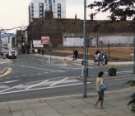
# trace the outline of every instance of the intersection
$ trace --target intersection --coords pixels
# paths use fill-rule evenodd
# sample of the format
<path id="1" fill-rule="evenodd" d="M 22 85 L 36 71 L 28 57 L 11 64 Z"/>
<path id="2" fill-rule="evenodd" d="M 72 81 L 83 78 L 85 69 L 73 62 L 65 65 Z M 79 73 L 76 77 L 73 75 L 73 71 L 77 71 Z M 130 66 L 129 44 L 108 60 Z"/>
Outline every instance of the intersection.
<path id="1" fill-rule="evenodd" d="M 60 60 L 55 60 L 50 64 L 48 64 L 47 59 L 43 57 L 39 57 L 32 55 L 23 55 L 18 58 L 18 59 L 14 60 L 9 64 L 5 64 L 5 66 L 8 66 L 12 68 L 12 72 L 8 75 L 3 78 L 0 78 L 0 101 L 26 99 L 30 98 L 45 97 L 61 96 L 66 95 L 78 94 L 82 93 L 83 89 L 83 77 L 81 77 L 81 70 L 82 70 L 80 65 L 76 65 L 72 64 L 68 65 L 64 65 L 62 61 Z M 95 92 L 95 80 L 98 71 L 103 70 L 105 73 L 105 81 L 108 85 L 109 90 L 118 90 L 126 87 L 125 83 L 129 80 L 135 78 L 132 76 L 128 76 L 133 74 L 132 73 L 132 67 L 131 65 L 125 66 L 121 66 L 117 67 L 118 69 L 117 77 L 113 78 L 112 77 L 108 77 L 107 72 L 107 67 L 101 67 L 93 65 L 89 65 L 89 75 L 87 85 L 88 83 L 88 92 Z"/>

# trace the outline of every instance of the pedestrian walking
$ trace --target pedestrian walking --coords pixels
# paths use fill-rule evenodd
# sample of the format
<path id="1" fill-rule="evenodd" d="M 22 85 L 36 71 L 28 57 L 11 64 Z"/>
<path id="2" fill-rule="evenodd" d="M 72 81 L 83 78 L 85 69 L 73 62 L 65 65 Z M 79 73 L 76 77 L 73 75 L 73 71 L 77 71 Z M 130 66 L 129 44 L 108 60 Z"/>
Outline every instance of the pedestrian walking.
<path id="1" fill-rule="evenodd" d="M 103 108 L 104 98 L 104 92 L 106 88 L 105 84 L 104 83 L 104 78 L 103 80 L 104 71 L 103 73 L 102 71 L 98 73 L 98 77 L 96 79 L 96 87 L 98 95 L 98 96 L 95 106 L 99 106 L 98 105 L 100 102 L 100 107 Z"/>
<path id="2" fill-rule="evenodd" d="M 99 50 L 97 50 L 94 55 L 94 60 L 95 64 L 100 65 L 100 54 L 101 54 Z"/>
<path id="3" fill-rule="evenodd" d="M 73 53 L 73 60 L 77 60 L 78 57 L 79 59 L 79 54 L 77 50 L 74 50 Z"/>

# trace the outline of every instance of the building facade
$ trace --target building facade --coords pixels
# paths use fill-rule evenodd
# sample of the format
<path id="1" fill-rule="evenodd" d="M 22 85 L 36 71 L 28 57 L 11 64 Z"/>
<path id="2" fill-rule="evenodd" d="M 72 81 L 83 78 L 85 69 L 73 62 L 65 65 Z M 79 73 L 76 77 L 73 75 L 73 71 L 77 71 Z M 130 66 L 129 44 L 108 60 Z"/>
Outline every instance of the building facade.
<path id="1" fill-rule="evenodd" d="M 52 11 L 54 19 L 55 18 L 65 18 L 66 16 L 66 0 L 32 0 L 29 6 L 29 19 L 31 23 L 33 18 L 38 18 L 45 17 L 45 13 L 48 11 Z"/>
<path id="2" fill-rule="evenodd" d="M 111 46 L 131 46 L 133 42 L 134 32 L 135 34 L 135 28 L 134 21 L 120 22 L 113 22 L 113 23 L 109 21 L 93 21 L 87 20 L 86 24 L 87 36 L 93 39 L 89 42 L 91 42 L 91 46 Z M 50 41 L 52 45 L 52 46 L 56 47 L 63 46 L 64 39 L 63 39 L 65 36 L 75 38 L 75 39 L 83 34 L 83 20 L 77 19 L 44 19 L 44 21 L 41 20 L 43 19 L 35 19 L 28 27 L 27 29 L 28 33 L 28 40 L 31 42 L 28 42 L 32 44 L 34 40 L 38 40 L 41 41 L 41 37 L 44 36 L 48 36 L 50 37 Z"/>

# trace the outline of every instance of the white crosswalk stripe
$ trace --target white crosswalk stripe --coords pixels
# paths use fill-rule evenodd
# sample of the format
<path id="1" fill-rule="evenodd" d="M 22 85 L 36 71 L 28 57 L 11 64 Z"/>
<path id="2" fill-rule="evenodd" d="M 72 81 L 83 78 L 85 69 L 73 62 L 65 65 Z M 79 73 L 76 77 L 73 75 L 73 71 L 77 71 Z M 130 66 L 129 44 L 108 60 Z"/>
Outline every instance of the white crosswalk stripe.
<path id="1" fill-rule="evenodd" d="M 71 79 L 68 77 L 62 78 L 63 77 L 59 78 L 53 79 L 48 80 L 50 79 L 46 80 L 43 80 L 39 82 L 39 81 L 33 83 L 33 85 L 31 81 L 31 83 L 19 84 L 11 87 L 9 86 L 3 85 L 3 86 L 3 90 L 0 90 L 0 94 L 9 93 L 11 93 L 15 91 L 19 92 L 23 91 L 27 91 L 41 89 L 46 89 L 58 87 L 62 87 L 71 86 L 80 85 L 83 83 L 79 80 L 75 79 Z M 18 81 L 16 80 L 12 81 L 10 82 L 13 82 Z M 2 87 L 2 86 L 0 86 L 1 89 Z"/>

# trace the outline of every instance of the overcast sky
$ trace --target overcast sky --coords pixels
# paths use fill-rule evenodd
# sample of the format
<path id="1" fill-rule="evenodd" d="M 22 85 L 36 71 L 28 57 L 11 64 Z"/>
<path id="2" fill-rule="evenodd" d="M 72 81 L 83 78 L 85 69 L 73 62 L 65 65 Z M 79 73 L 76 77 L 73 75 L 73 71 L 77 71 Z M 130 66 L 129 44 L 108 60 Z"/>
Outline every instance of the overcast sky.
<path id="1" fill-rule="evenodd" d="M 3 28 L 10 28 L 18 26 L 23 26 L 28 25 L 28 6 L 29 0 L 0 0 L 0 29 Z M 67 7 L 66 12 L 67 18 L 74 18 L 76 13 L 78 17 L 79 18 L 83 18 L 83 1 L 85 0 L 66 0 L 66 9 Z M 87 0 L 87 3 L 90 3 L 90 1 L 92 2 L 93 0 Z M 102 15 L 101 18 L 102 20 Z"/>

